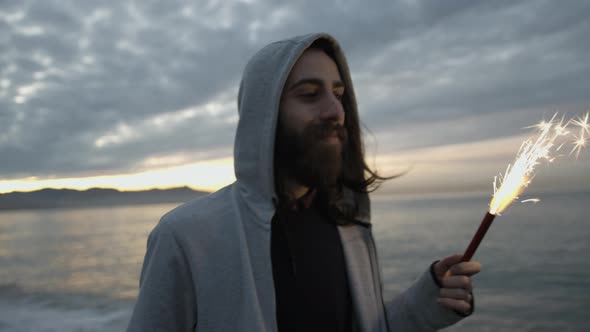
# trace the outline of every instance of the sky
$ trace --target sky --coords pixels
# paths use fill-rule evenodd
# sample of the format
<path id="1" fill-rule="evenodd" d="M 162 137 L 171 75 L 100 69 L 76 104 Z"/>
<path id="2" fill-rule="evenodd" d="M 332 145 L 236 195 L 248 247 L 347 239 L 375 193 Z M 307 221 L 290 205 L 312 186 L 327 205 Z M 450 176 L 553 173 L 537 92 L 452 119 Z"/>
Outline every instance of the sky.
<path id="1" fill-rule="evenodd" d="M 351 70 L 365 132 L 367 161 L 384 175 L 410 170 L 403 176 L 384 185 L 383 192 L 416 193 L 490 190 L 493 177 L 506 168 L 531 130 L 523 128 L 550 118 L 556 111 L 574 118 L 583 116 L 590 108 L 590 1 L 473 1 L 469 0 L 431 1 L 256 1 L 130 1 L 0 0 L 0 192 L 28 191 L 46 187 L 83 189 L 91 187 L 108 187 L 126 190 L 188 186 L 198 189 L 215 190 L 234 181 L 232 151 L 237 120 L 236 97 L 243 68 L 254 53 L 269 42 L 312 32 L 329 32 L 342 44 Z M 590 158 L 584 150 L 576 160 L 565 149 L 561 159 L 539 171 L 534 183 L 538 190 L 590 190 Z"/>

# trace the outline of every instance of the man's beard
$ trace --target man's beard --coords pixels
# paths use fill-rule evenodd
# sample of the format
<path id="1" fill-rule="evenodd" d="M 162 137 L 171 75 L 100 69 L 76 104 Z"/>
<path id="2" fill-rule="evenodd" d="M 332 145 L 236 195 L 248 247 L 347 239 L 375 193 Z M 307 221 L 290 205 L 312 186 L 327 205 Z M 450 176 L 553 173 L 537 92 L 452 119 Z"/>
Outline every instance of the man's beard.
<path id="1" fill-rule="evenodd" d="M 299 184 L 311 188 L 315 188 L 321 191 L 328 191 L 336 186 L 341 178 L 343 166 L 343 151 L 348 137 L 346 129 L 338 123 L 332 122 L 323 122 L 307 126 L 300 135 L 289 128 L 278 128 L 275 152 L 275 169 L 279 176 L 286 176 L 294 180 Z M 326 138 L 336 134 L 339 142 L 327 142 Z"/>

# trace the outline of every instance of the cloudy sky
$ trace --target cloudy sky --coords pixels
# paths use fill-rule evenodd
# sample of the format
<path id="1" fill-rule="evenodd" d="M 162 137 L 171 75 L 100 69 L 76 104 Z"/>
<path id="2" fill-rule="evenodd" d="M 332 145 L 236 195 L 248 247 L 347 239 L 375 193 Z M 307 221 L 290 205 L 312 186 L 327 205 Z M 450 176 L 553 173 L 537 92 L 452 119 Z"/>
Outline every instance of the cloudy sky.
<path id="1" fill-rule="evenodd" d="M 319 31 L 331 33 L 341 42 L 349 60 L 363 122 L 369 130 L 366 139 L 369 161 L 385 174 L 411 167 L 409 174 L 387 185 L 386 191 L 419 192 L 454 190 L 488 190 L 493 177 L 511 161 L 529 131 L 522 128 L 550 118 L 555 110 L 573 117 L 583 116 L 590 107 L 590 1 L 411 1 L 272 1 L 268 0 L 218 1 L 128 1 L 0 0 L 0 192 L 55 187 L 83 188 L 97 186 L 127 189 L 189 185 L 196 188 L 215 189 L 233 180 L 232 147 L 237 120 L 236 97 L 242 70 L 250 56 L 267 43 L 295 35 Z M 569 146 L 562 160 L 538 174 L 539 188 L 590 189 L 590 158 L 583 152 L 577 160 L 568 157 Z"/>

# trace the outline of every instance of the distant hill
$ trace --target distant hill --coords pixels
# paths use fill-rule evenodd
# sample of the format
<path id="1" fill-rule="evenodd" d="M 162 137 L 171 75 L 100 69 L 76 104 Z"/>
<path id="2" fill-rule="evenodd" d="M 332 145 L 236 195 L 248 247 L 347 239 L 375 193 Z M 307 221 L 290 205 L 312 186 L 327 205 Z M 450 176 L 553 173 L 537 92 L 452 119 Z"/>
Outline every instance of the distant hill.
<path id="1" fill-rule="evenodd" d="M 67 189 L 46 189 L 30 192 L 15 192 L 4 194 L 0 194 L 0 210 L 29 209 L 38 209 L 72 207 L 90 207 L 165 203 L 182 203 L 207 194 L 207 192 L 196 191 L 186 187 L 164 189 L 166 190 L 157 189 L 142 191 L 121 191 L 113 189 L 108 189 L 94 188 L 82 191 Z"/>

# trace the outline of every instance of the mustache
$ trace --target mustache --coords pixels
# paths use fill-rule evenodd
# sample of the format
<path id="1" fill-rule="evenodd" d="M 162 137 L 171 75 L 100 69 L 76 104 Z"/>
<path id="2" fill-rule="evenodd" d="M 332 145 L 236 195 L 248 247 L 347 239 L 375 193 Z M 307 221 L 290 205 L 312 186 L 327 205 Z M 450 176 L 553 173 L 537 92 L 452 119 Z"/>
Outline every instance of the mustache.
<path id="1" fill-rule="evenodd" d="M 346 141 L 348 136 L 346 128 L 338 123 L 334 122 L 322 122 L 317 124 L 313 125 L 309 128 L 311 136 L 317 139 L 322 139 L 331 136 L 336 135 L 340 140 L 342 142 Z"/>

